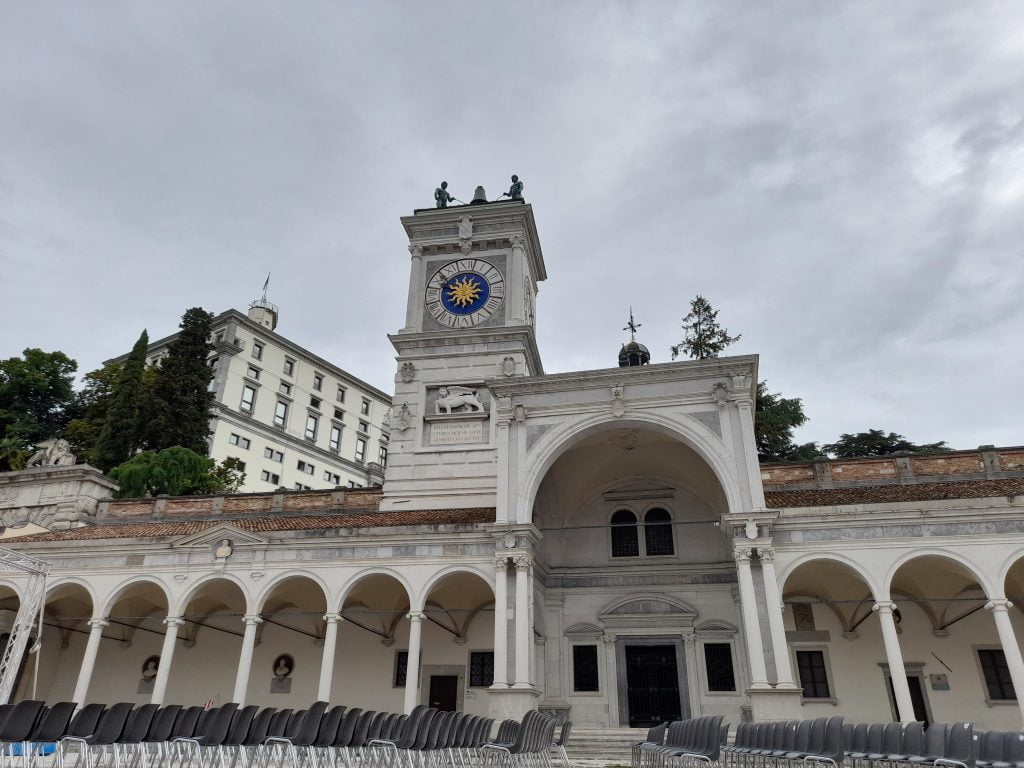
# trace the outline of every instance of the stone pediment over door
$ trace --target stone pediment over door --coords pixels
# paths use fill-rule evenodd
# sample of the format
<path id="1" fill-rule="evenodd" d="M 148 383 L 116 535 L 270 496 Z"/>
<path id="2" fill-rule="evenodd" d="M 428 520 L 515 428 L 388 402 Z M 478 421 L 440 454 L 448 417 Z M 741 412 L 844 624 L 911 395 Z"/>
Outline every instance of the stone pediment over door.
<path id="1" fill-rule="evenodd" d="M 602 626 L 608 629 L 639 628 L 671 628 L 676 629 L 692 627 L 698 615 L 696 609 L 681 600 L 661 595 L 636 595 L 620 599 L 606 606 L 599 614 L 598 619 Z"/>

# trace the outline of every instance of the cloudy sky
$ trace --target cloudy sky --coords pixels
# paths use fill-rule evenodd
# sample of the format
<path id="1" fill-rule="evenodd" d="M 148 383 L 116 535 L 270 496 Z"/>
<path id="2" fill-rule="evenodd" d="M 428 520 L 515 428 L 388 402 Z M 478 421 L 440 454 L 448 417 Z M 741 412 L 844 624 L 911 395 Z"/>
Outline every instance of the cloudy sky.
<path id="1" fill-rule="evenodd" d="M 797 438 L 830 442 L 841 433 L 883 427 L 920 442 L 947 439 L 956 448 L 1024 443 L 1024 4 L 1017 2 L 530 2 L 277 2 L 0 3 L 0 271 L 4 309 L 0 358 L 32 346 L 66 351 L 86 371 L 129 348 L 144 326 L 153 337 L 171 333 L 185 307 L 246 308 L 271 270 L 270 298 L 281 307 L 280 333 L 391 392 L 394 354 L 385 336 L 403 325 L 409 258 L 398 217 L 430 204 L 441 178 L 464 200 L 481 183 L 493 198 L 519 173 L 535 211 L 549 273 L 538 300 L 538 339 L 548 372 L 613 366 L 631 304 L 656 362 L 666 361 L 691 297 L 701 292 L 720 310 L 720 321 L 743 338 L 731 351 L 760 354 L 761 374 L 772 390 L 803 398 L 810 421 Z"/>

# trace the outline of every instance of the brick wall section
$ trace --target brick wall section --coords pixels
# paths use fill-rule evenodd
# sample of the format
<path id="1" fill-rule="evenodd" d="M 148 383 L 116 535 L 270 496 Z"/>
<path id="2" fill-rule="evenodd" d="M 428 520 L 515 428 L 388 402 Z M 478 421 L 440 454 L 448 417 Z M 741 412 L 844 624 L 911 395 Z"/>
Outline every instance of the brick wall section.
<path id="1" fill-rule="evenodd" d="M 824 460 L 817 463 L 827 465 L 832 482 L 836 484 L 854 483 L 869 484 L 873 481 L 890 483 L 898 480 L 963 476 L 982 478 L 1000 476 L 986 474 L 991 468 L 999 472 L 1024 473 L 1024 448 L 991 449 L 986 447 L 985 451 L 952 451 L 947 453 L 841 460 Z M 789 486 L 814 484 L 820 479 L 816 474 L 814 462 L 802 463 L 761 464 L 761 477 L 765 485 L 774 488 Z M 986 454 L 992 464 L 986 467 Z"/>
<path id="2" fill-rule="evenodd" d="M 295 494 L 287 494 L 284 499 L 283 510 L 288 512 L 322 510 L 330 509 L 334 506 L 333 495 L 333 491 L 326 492 L 303 492 Z"/>
<path id="3" fill-rule="evenodd" d="M 163 511 L 164 516 L 203 516 L 212 514 L 214 497 L 173 497 L 166 500 L 166 505 Z"/>
<path id="4" fill-rule="evenodd" d="M 830 462 L 832 478 L 834 482 L 859 482 L 875 480 L 891 480 L 899 475 L 898 467 L 895 459 L 866 459 L 862 460 Z"/>
<path id="5" fill-rule="evenodd" d="M 1004 471 L 1024 471 L 1024 450 L 1019 451 L 998 451 L 998 456 L 1000 468 Z"/>
<path id="6" fill-rule="evenodd" d="M 985 469 L 981 454 L 955 454 L 947 456 L 918 456 L 910 457 L 911 465 L 916 475 L 960 475 L 984 473 Z"/>

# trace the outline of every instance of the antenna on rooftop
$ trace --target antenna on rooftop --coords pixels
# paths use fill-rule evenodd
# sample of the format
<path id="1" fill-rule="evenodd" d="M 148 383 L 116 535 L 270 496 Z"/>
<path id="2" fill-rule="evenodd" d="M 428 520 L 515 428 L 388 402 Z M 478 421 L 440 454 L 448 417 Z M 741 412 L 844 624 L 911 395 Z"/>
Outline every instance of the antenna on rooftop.
<path id="1" fill-rule="evenodd" d="M 631 333 L 631 341 L 635 342 L 636 341 L 635 337 L 637 329 L 642 326 L 642 324 L 636 323 L 634 317 L 632 308 L 630 305 L 629 314 L 629 320 L 626 326 L 621 330 L 629 330 Z"/>

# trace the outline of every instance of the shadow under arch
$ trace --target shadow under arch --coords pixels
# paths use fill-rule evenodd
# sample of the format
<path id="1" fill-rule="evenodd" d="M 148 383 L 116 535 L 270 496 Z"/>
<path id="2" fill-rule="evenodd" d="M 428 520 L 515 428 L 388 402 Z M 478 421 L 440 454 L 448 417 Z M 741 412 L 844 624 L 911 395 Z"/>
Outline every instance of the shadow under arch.
<path id="1" fill-rule="evenodd" d="M 338 612 L 347 623 L 376 635 L 386 644 L 392 643 L 398 625 L 412 609 L 413 590 L 406 579 L 395 570 L 379 568 L 367 568 L 357 574 L 344 585 L 338 604 Z"/>
<path id="2" fill-rule="evenodd" d="M 59 599 L 58 595 L 63 592 L 69 587 L 78 587 L 84 590 L 90 601 L 91 607 L 94 610 L 99 601 L 95 590 L 92 585 L 83 579 L 69 576 L 50 581 L 48 581 L 44 598 L 44 605 L 49 603 L 52 600 Z M 88 618 L 93 618 L 92 614 Z"/>
<path id="3" fill-rule="evenodd" d="M 868 589 L 870 596 L 877 601 L 882 593 L 881 587 L 870 573 L 854 560 L 843 555 L 830 552 L 812 552 L 801 556 L 779 569 L 777 575 L 780 594 L 784 594 L 786 585 L 791 575 L 799 569 L 809 563 L 820 562 L 828 562 L 843 566 L 858 577 Z"/>
<path id="4" fill-rule="evenodd" d="M 913 586 L 915 572 L 924 569 L 928 570 L 929 591 L 943 592 L 948 594 L 934 595 L 936 599 L 952 599 L 967 586 L 975 583 L 987 597 L 997 594 L 990 583 L 982 575 L 974 563 L 952 551 L 936 548 L 913 550 L 904 554 L 894 561 L 885 575 L 882 585 L 883 589 L 881 599 L 887 599 L 894 588 L 918 598 L 924 599 L 932 596 L 914 593 L 923 589 L 908 588 Z M 937 564 L 947 565 L 945 571 L 927 567 Z M 904 583 L 897 587 L 901 581 L 910 583 Z"/>
<path id="5" fill-rule="evenodd" d="M 1003 589 L 1003 594 L 995 597 L 1008 597 L 1020 610 L 1024 612 L 1024 549 L 1020 549 L 1007 558 L 1000 569 L 997 586 Z"/>
<path id="6" fill-rule="evenodd" d="M 453 635 L 459 641 L 465 641 L 472 622 L 481 612 L 494 605 L 493 585 L 482 572 L 474 567 L 461 565 L 447 568 L 435 575 L 424 587 L 418 600 L 423 606 L 423 611 L 427 619 Z"/>
<path id="7" fill-rule="evenodd" d="M 262 614 L 268 599 L 284 585 L 297 580 L 305 580 L 317 586 L 326 608 L 331 602 L 330 590 L 323 578 L 318 574 L 311 571 L 301 570 L 287 572 L 277 576 L 266 585 L 254 600 L 255 612 Z"/>
<path id="8" fill-rule="evenodd" d="M 95 613 L 100 617 L 106 617 L 117 602 L 127 593 L 142 586 L 151 585 L 162 592 L 165 602 L 169 611 L 172 603 L 171 591 L 165 583 L 155 577 L 147 576 L 132 576 L 121 582 L 110 591 L 102 600 L 98 600 L 94 605 L 99 605 L 99 610 Z"/>
<path id="9" fill-rule="evenodd" d="M 181 615 L 192 601 L 205 589 L 212 584 L 219 583 L 229 583 L 238 589 L 242 596 L 244 605 L 244 614 L 254 613 L 251 595 L 242 580 L 233 574 L 225 573 L 217 573 L 203 577 L 189 587 L 173 604 L 170 615 Z"/>
<path id="10" fill-rule="evenodd" d="M 779 577 L 779 591 L 782 596 L 784 605 L 788 605 L 793 613 L 794 626 L 799 630 L 797 604 L 822 605 L 834 615 L 844 633 L 855 632 L 861 623 L 871 616 L 876 592 L 869 575 L 856 564 L 842 557 L 825 553 L 811 553 L 784 568 Z"/>
<path id="11" fill-rule="evenodd" d="M 726 446 L 716 434 L 696 420 L 685 418 L 674 420 L 652 413 L 635 413 L 617 418 L 609 413 L 597 415 L 588 414 L 564 421 L 552 427 L 526 452 L 522 481 L 517 484 L 523 491 L 518 495 L 516 508 L 511 510 L 510 521 L 520 524 L 531 523 L 533 506 L 542 481 L 557 459 L 586 437 L 605 431 L 614 431 L 632 428 L 656 431 L 685 445 L 707 464 L 723 491 L 728 513 L 748 512 L 743 502 L 740 481 L 728 459 Z M 758 495 L 751 503 L 755 506 L 764 506 L 759 487 L 751 490 Z"/>

